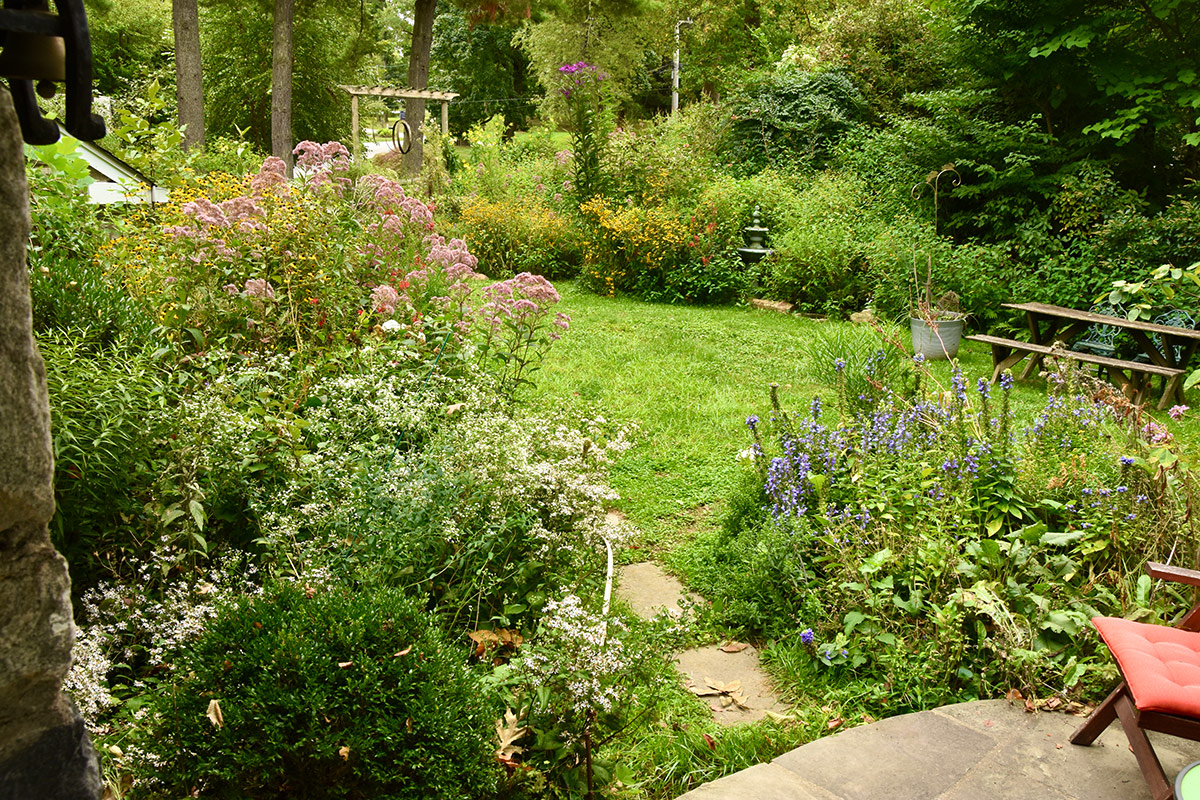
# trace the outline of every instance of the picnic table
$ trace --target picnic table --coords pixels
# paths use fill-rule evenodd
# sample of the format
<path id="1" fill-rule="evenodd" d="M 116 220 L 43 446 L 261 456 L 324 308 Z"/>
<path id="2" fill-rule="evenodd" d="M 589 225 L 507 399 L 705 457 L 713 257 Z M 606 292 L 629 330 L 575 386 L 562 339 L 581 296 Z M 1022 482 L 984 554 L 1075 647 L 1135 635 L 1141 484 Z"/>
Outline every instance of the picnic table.
<path id="1" fill-rule="evenodd" d="M 1117 317 L 1042 303 L 1028 302 L 1002 305 L 1025 313 L 1031 338 L 1029 342 L 984 335 L 974 335 L 966 338 L 988 344 L 992 347 L 994 367 L 992 381 L 1025 358 L 1031 357 L 1020 377 L 1026 378 L 1033 374 L 1044 357 L 1052 354 L 1094 364 L 1106 369 L 1113 380 L 1130 396 L 1139 402 L 1149 389 L 1154 375 L 1163 378 L 1163 392 L 1157 408 L 1164 409 L 1173 400 L 1183 402 L 1182 379 L 1200 343 L 1200 331 Z M 1075 351 L 1054 349 L 1053 345 L 1058 341 L 1068 346 L 1092 325 L 1105 325 L 1125 329 L 1148 361 L 1134 361 Z"/>

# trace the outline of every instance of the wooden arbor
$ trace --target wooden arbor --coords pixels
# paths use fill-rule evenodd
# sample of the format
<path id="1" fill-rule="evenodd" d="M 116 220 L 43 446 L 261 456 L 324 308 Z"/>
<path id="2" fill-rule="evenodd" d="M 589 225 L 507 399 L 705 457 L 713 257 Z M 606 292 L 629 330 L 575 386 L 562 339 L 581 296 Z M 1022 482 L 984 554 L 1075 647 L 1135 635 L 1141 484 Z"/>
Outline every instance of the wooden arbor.
<path id="1" fill-rule="evenodd" d="M 457 93 L 427 91 L 428 90 L 397 89 L 386 87 L 373 87 L 340 85 L 340 88 L 348 92 L 351 97 L 354 159 L 358 160 L 361 156 L 359 125 L 358 98 L 364 96 L 389 97 L 405 99 L 419 99 L 441 101 L 441 133 L 448 134 L 448 103 L 458 97 Z"/>

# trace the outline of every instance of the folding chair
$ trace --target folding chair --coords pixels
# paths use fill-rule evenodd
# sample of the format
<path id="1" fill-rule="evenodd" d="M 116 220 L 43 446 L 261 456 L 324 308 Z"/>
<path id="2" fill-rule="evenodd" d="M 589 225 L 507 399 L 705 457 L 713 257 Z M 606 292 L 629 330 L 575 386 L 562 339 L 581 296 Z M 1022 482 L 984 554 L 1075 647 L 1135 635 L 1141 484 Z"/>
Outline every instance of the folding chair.
<path id="1" fill-rule="evenodd" d="M 1115 719 L 1119 719 L 1154 800 L 1171 800 L 1174 796 L 1173 785 L 1167 778 L 1146 734 L 1150 730 L 1200 741 L 1200 631 L 1200 604 L 1191 609 L 1175 627 L 1148 624 L 1112 617 L 1095 617 L 1092 622 L 1111 651 L 1124 679 L 1071 737 L 1072 744 L 1089 746 Z M 1150 577 L 1200 587 L 1200 572 L 1150 562 L 1146 567 Z"/>

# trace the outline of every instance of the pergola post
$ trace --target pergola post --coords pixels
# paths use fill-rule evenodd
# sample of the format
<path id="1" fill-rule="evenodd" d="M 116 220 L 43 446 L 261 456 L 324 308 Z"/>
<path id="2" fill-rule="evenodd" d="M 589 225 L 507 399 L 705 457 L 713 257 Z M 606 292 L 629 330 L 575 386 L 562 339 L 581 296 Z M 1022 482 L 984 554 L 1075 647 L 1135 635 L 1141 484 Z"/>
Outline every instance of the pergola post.
<path id="1" fill-rule="evenodd" d="M 406 99 L 417 99 L 441 102 L 441 131 L 443 135 L 449 133 L 449 117 L 448 104 L 458 97 L 457 93 L 391 88 L 341 85 L 340 88 L 350 93 L 352 106 L 353 148 L 355 161 L 362 158 L 359 125 L 358 100 L 360 96 L 390 97 Z"/>
<path id="2" fill-rule="evenodd" d="M 358 95 L 351 95 L 352 107 L 353 152 L 355 161 L 361 161 L 360 131 L 359 128 L 359 118 Z"/>

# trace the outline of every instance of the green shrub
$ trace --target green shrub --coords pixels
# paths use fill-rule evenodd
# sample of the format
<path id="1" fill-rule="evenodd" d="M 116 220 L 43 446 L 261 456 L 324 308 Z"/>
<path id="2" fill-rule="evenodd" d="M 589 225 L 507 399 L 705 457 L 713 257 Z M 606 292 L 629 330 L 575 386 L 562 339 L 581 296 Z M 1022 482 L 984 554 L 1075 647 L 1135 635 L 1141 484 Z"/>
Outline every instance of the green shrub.
<path id="1" fill-rule="evenodd" d="M 735 174 L 751 174 L 768 166 L 780 167 L 793 166 L 820 168 L 831 158 L 834 148 L 844 135 L 863 121 L 867 111 L 866 103 L 848 74 L 838 68 L 814 72 L 783 71 L 752 78 L 727 104 L 733 120 L 723 144 L 721 156 Z"/>
<path id="2" fill-rule="evenodd" d="M 280 583 L 219 610 L 196 641 L 181 647 L 173 664 L 173 676 L 151 700 L 148 732 L 140 746 L 157 796 L 178 797 L 196 791 L 206 797 L 232 798 L 319 797 L 342 798 L 479 798 L 493 796 L 497 773 L 492 757 L 493 716 L 475 679 L 463 664 L 465 654 L 436 629 L 422 605 L 395 589 Z"/>
<path id="3" fill-rule="evenodd" d="M 864 268 L 863 243 L 871 240 L 876 223 L 872 219 L 869 200 L 860 181 L 850 174 L 824 171 L 782 208 L 782 230 L 774 237 L 776 253 L 767 263 L 762 280 L 768 296 L 796 303 L 803 310 L 839 315 L 863 307 L 873 284 Z"/>
<path id="4" fill-rule="evenodd" d="M 30 189 L 31 235 L 28 251 L 34 330 L 38 332 L 71 329 L 93 341 L 108 344 L 123 335 L 146 337 L 152 325 L 152 319 L 129 295 L 122 281 L 107 273 L 96 260 L 97 249 L 108 238 L 96 206 L 88 202 L 87 185 L 92 182 L 87 163 L 74 152 L 79 143 L 67 137 L 53 145 L 27 148 L 26 172 Z"/>
<path id="5" fill-rule="evenodd" d="M 1089 672 L 1110 674 L 1106 658 L 1094 639 L 1082 636 L 1091 615 L 1161 614 L 1171 598 L 1151 600 L 1142 568 L 1146 559 L 1191 559 L 1194 546 L 1183 520 L 1193 495 L 1191 475 L 1181 474 L 1166 492 L 1158 474 L 1162 464 L 1175 464 L 1169 434 L 1155 423 L 1128 417 L 1128 402 L 1085 377 L 1071 363 L 1049 364 L 1051 396 L 1028 425 L 1016 426 L 1009 412 L 1010 377 L 994 392 L 982 378 L 972 392 L 957 371 L 946 389 L 907 394 L 902 377 L 884 377 L 871 404 L 842 403 L 843 416 L 831 420 L 819 397 L 797 414 L 773 401 L 769 419 L 749 418 L 753 472 L 734 497 L 725 535 L 698 543 L 690 562 L 696 587 L 711 598 L 721 622 L 779 638 L 802 639 L 790 655 L 829 675 L 832 686 L 859 679 L 888 684 L 889 691 L 867 701 L 867 707 L 891 713 L 1003 692 L 1013 686 L 1077 689 Z M 837 384 L 844 395 L 855 376 L 841 376 Z M 756 500 L 764 511 L 755 515 L 749 508 Z"/>
<path id="6" fill-rule="evenodd" d="M 503 200 L 494 202 L 481 198 L 466 201 L 460 213 L 458 229 L 479 261 L 479 270 L 499 280 L 525 271 L 554 279 L 573 276 L 579 267 L 578 236 L 567 216 L 557 212 L 544 200 L 528 197 L 523 200 Z"/>
<path id="7" fill-rule="evenodd" d="M 148 348 L 97 347 L 85 333 L 50 330 L 38 335 L 38 343 L 45 362 L 52 421 L 51 431 L 54 452 L 56 513 L 51 525 L 55 543 L 71 564 L 72 578 L 77 590 L 90 586 L 104 569 L 112 570 L 146 546 L 157 529 L 157 521 L 145 508 L 160 472 L 168 428 L 160 410 L 172 401 L 175 392 Z"/>

